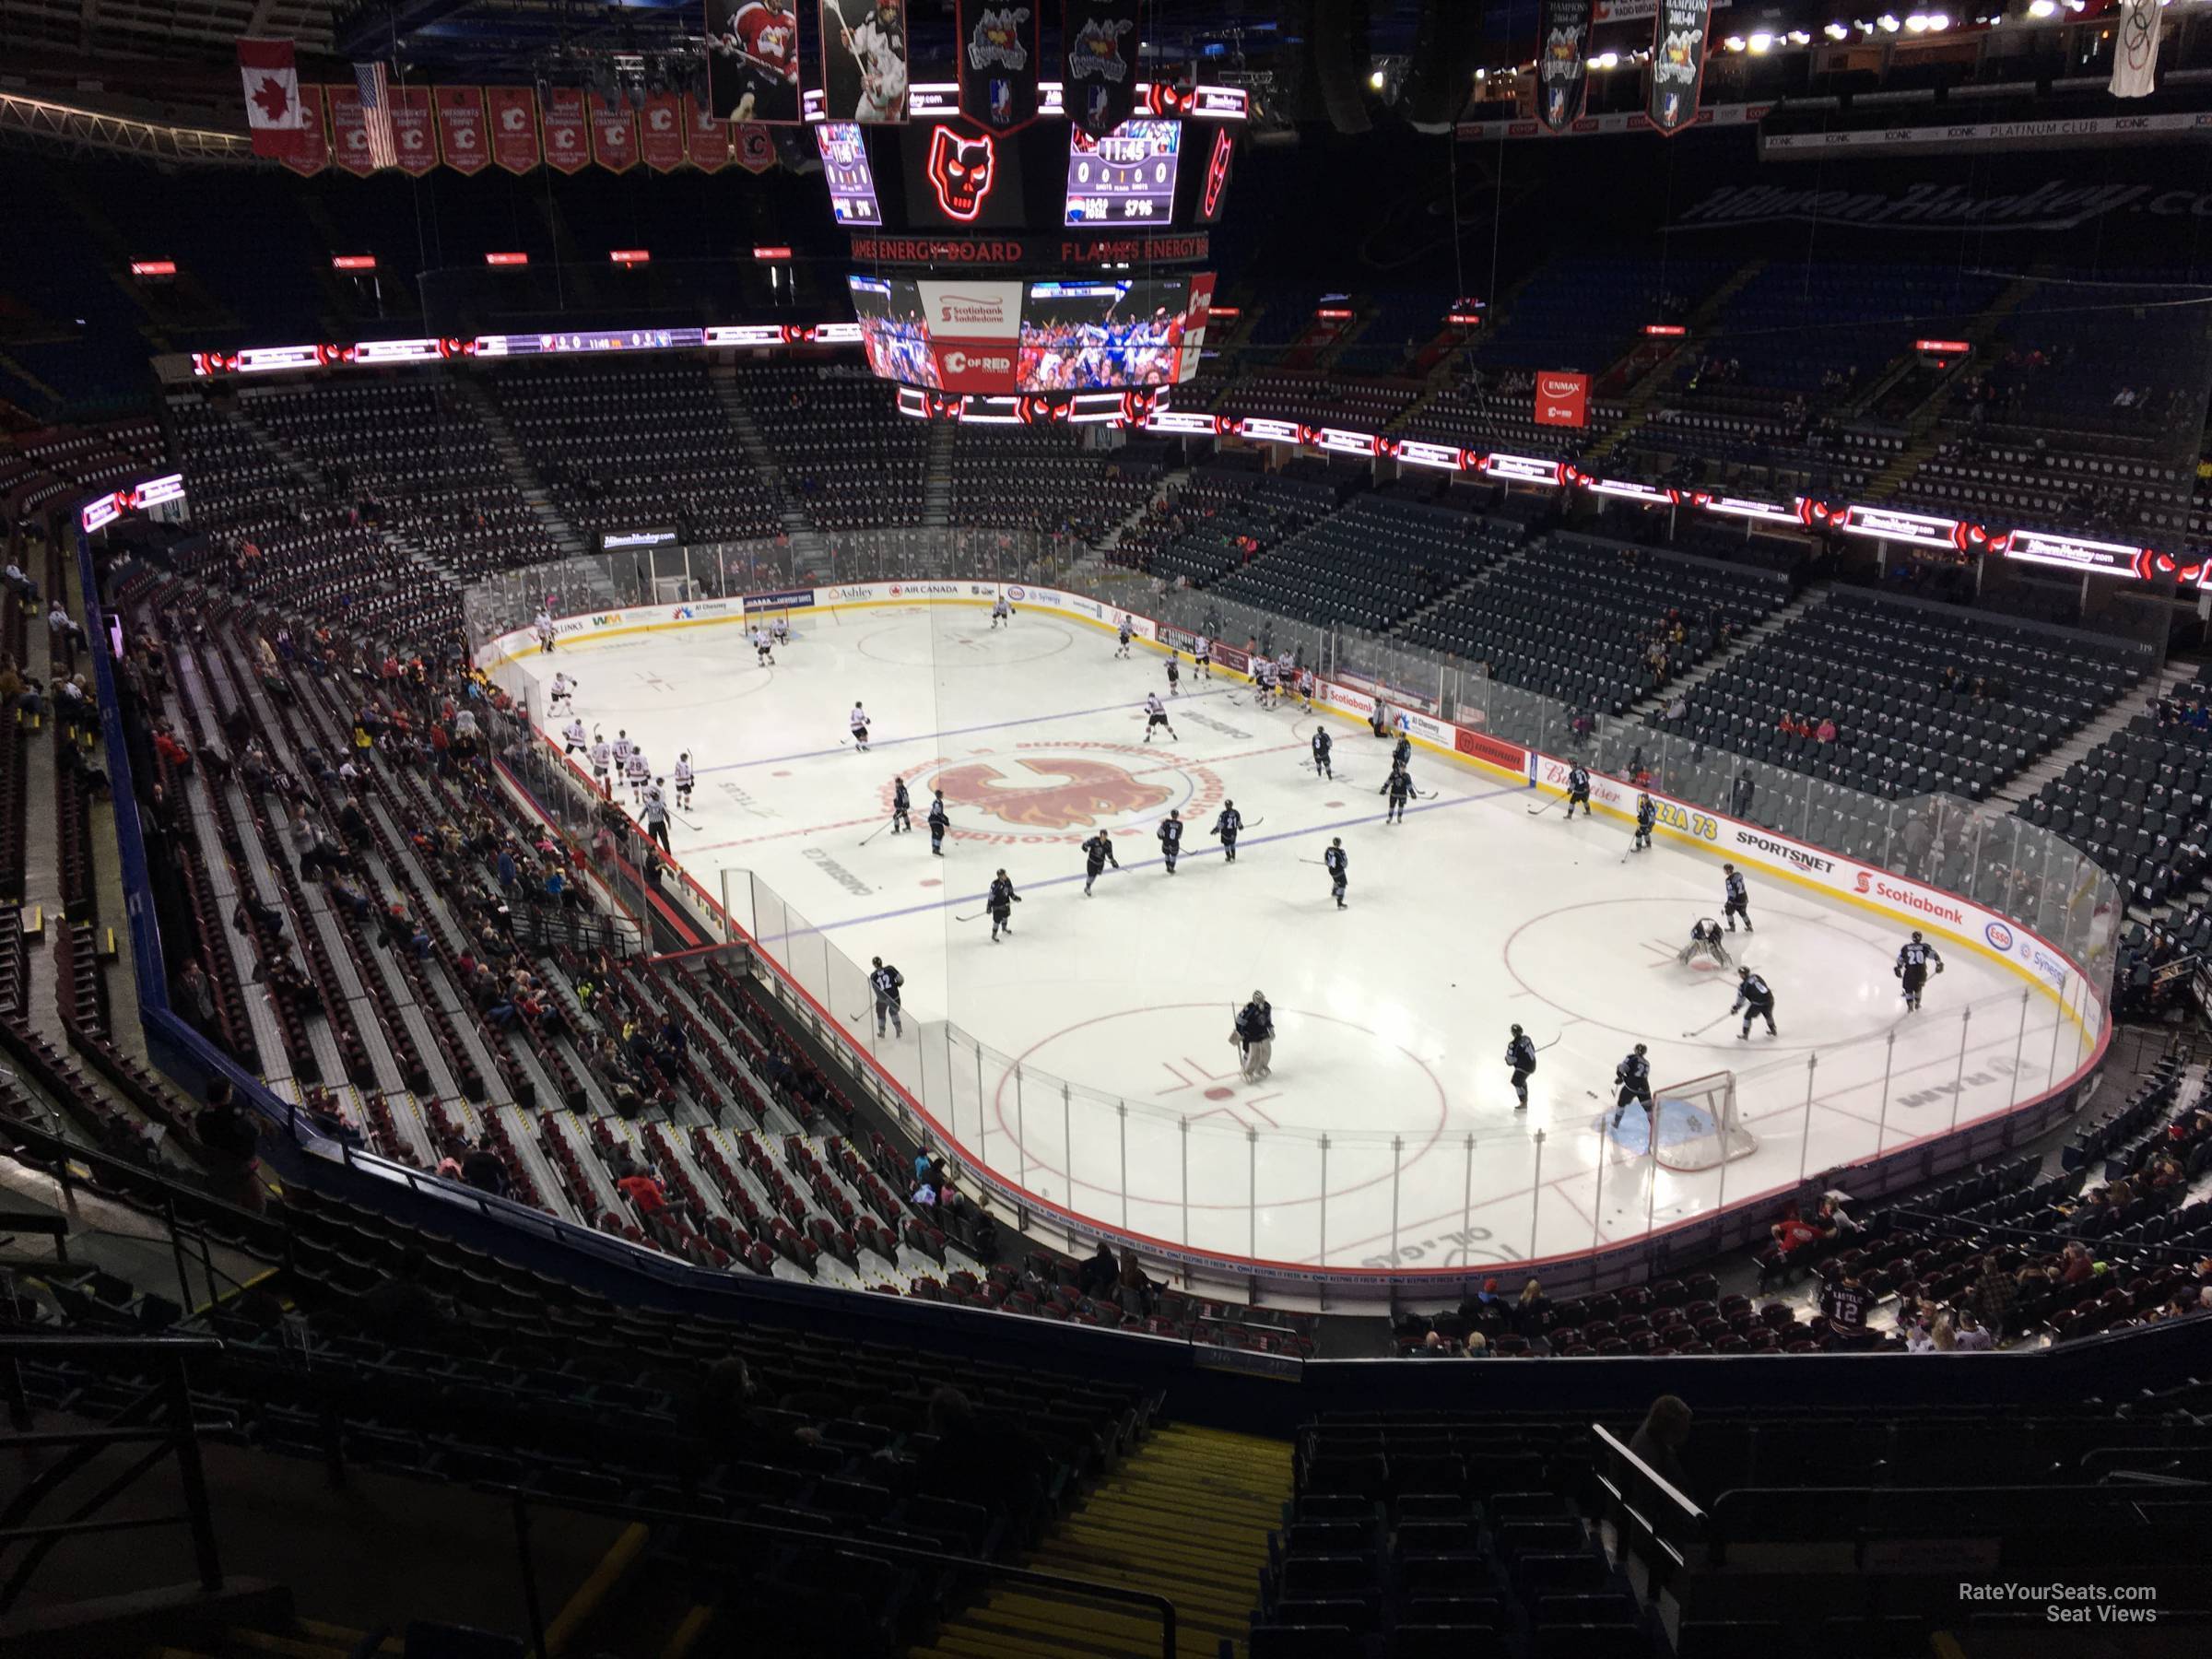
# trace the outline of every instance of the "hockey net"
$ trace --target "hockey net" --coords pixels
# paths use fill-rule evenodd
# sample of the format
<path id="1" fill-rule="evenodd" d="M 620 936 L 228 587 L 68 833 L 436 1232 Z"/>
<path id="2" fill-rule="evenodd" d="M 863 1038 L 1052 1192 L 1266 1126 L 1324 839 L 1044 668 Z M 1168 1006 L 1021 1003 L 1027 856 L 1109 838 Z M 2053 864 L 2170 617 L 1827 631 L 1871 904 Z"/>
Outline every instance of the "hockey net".
<path id="1" fill-rule="evenodd" d="M 1696 1172 L 1712 1170 L 1758 1151 L 1759 1142 L 1743 1124 L 1738 1112 L 1734 1074 L 1724 1070 L 1654 1091 L 1653 1159 L 1658 1167 L 1673 1172 Z"/>

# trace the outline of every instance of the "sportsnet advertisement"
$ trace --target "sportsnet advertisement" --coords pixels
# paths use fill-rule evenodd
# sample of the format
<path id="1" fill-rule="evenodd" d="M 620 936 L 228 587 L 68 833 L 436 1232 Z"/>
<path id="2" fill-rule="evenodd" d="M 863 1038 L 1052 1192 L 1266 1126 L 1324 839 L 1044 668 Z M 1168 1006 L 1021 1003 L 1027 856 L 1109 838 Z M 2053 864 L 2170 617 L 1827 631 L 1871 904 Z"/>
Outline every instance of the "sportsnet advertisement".
<path id="1" fill-rule="evenodd" d="M 811 608 L 816 603 L 816 589 L 804 589 L 748 594 L 744 597 L 743 607 L 747 615 L 761 611 Z"/>

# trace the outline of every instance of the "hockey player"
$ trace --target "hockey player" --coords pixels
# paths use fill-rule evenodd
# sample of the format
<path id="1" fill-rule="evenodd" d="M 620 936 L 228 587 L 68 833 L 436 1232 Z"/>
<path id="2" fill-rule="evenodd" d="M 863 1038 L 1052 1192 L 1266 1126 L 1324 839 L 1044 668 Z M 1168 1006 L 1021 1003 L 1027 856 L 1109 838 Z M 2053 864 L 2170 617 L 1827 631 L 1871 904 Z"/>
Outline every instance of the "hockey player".
<path id="1" fill-rule="evenodd" d="M 1400 730 L 1394 746 L 1390 763 L 1393 769 L 1400 771 L 1409 771 L 1412 749 L 1409 735 Z"/>
<path id="2" fill-rule="evenodd" d="M 1571 764 L 1568 775 L 1568 806 L 1566 820 L 1571 822 L 1577 804 L 1581 805 L 1585 819 L 1593 814 L 1590 805 L 1590 780 L 1588 772 L 1580 761 L 1576 760 Z"/>
<path id="3" fill-rule="evenodd" d="M 1741 1008 L 1744 1014 L 1738 1035 L 1739 1041 L 1748 1040 L 1753 1018 L 1764 1018 L 1770 1037 L 1777 1034 L 1773 1015 L 1773 994 L 1762 977 L 1746 966 L 1738 968 L 1739 980 L 1736 997 L 1730 1009 L 1731 1014 Z"/>
<path id="4" fill-rule="evenodd" d="M 1378 699 L 1371 704 L 1369 723 L 1371 731 L 1377 738 L 1388 738 L 1391 734 L 1389 714 L 1386 706 Z"/>
<path id="5" fill-rule="evenodd" d="M 1330 847 L 1324 852 L 1323 863 L 1331 878 L 1333 895 L 1336 907 L 1341 910 L 1346 908 L 1346 893 L 1347 882 L 1348 859 L 1342 846 L 1341 838 L 1333 838 Z"/>
<path id="6" fill-rule="evenodd" d="M 879 0 L 856 26 L 844 28 L 840 11 L 839 40 L 858 64 L 862 91 L 853 118 L 859 123 L 884 123 L 903 119 L 907 88 L 907 53 L 903 10 L 897 0 Z"/>
<path id="7" fill-rule="evenodd" d="M 887 1020 L 894 1036 L 903 1037 L 900 997 L 904 977 L 896 968 L 886 964 L 880 955 L 873 958 L 869 979 L 873 994 L 877 1038 L 884 1038 Z"/>
<path id="8" fill-rule="evenodd" d="M 568 708 L 571 702 L 576 682 L 563 672 L 557 672 L 549 690 L 549 709 L 557 712 Z"/>
<path id="9" fill-rule="evenodd" d="M 1297 696 L 1303 709 L 1308 712 L 1312 712 L 1313 693 L 1317 681 L 1312 667 L 1300 667 L 1295 670 L 1293 682 Z"/>
<path id="10" fill-rule="evenodd" d="M 1241 1074 L 1248 1083 L 1264 1080 L 1271 1071 L 1272 1045 L 1275 1034 L 1270 1006 L 1262 991 L 1254 990 L 1251 1001 L 1234 1016 L 1231 1041 L 1241 1048 Z"/>
<path id="11" fill-rule="evenodd" d="M 895 777 L 890 826 L 892 834 L 912 833 L 910 814 L 911 799 L 907 787 L 902 777 Z"/>
<path id="12" fill-rule="evenodd" d="M 867 752 L 869 719 L 861 702 L 856 700 L 848 717 L 852 740 L 856 750 L 863 753 Z"/>
<path id="13" fill-rule="evenodd" d="M 1505 1061 L 1512 1071 L 1512 1084 L 1517 1098 L 1516 1111 L 1524 1110 L 1528 1107 L 1527 1078 L 1537 1067 L 1536 1051 L 1532 1040 L 1519 1024 L 1512 1024 Z"/>
<path id="14" fill-rule="evenodd" d="M 788 617 L 779 612 L 772 620 L 771 627 L 771 636 L 773 646 L 788 645 L 790 639 L 790 626 Z"/>
<path id="15" fill-rule="evenodd" d="M 1317 776 L 1334 782 L 1332 760 L 1333 740 L 1325 727 L 1317 727 L 1312 739 L 1312 765 Z"/>
<path id="16" fill-rule="evenodd" d="M 618 729 L 617 737 L 612 746 L 611 753 L 614 765 L 614 778 L 618 782 L 627 777 L 629 760 L 636 747 L 628 737 L 626 729 Z"/>
<path id="17" fill-rule="evenodd" d="M 1171 651 L 1166 664 L 1166 675 L 1171 697 L 1179 697 L 1181 672 L 1179 655 Z"/>
<path id="18" fill-rule="evenodd" d="M 1235 808 L 1233 801 L 1226 800 L 1211 831 L 1221 841 L 1227 862 L 1232 864 L 1236 861 L 1236 841 L 1242 826 L 1241 815 Z"/>
<path id="19" fill-rule="evenodd" d="M 996 943 L 1002 932 L 1011 935 L 1011 905 L 1022 901 L 1003 866 L 997 870 L 987 895 L 986 907 L 993 922 L 992 941 Z"/>
<path id="20" fill-rule="evenodd" d="M 1212 649 L 1210 640 L 1203 634 L 1196 637 L 1193 653 L 1194 675 L 1211 680 Z"/>
<path id="21" fill-rule="evenodd" d="M 1655 805 L 1647 792 L 1639 794 L 1635 815 L 1635 830 L 1631 844 L 1631 852 L 1650 851 L 1655 819 Z"/>
<path id="22" fill-rule="evenodd" d="M 563 733 L 565 744 L 564 755 L 571 755 L 588 750 L 588 746 L 585 724 L 580 717 L 571 717 Z"/>
<path id="23" fill-rule="evenodd" d="M 670 852 L 670 833 L 668 826 L 668 810 L 663 780 L 656 778 L 648 782 L 642 793 L 642 816 L 651 837 L 665 853 Z"/>
<path id="24" fill-rule="evenodd" d="M 1180 741 L 1168 718 L 1164 703 L 1156 692 L 1147 694 L 1144 705 L 1147 717 L 1145 737 L 1146 744 L 1151 743 L 1154 727 L 1166 729 L 1171 741 Z"/>
<path id="25" fill-rule="evenodd" d="M 1646 1113 L 1648 1140 L 1653 1114 L 1646 1044 L 1638 1041 L 1630 1053 L 1623 1058 L 1617 1066 L 1614 1079 L 1618 1089 L 1616 1107 L 1612 1115 L 1612 1125 L 1618 1129 L 1625 1108 L 1632 1101 L 1641 1105 Z"/>
<path id="26" fill-rule="evenodd" d="M 1124 614 L 1120 618 L 1118 628 L 1116 659 L 1131 657 L 1131 646 L 1133 636 L 1133 625 L 1129 615 Z"/>
<path id="27" fill-rule="evenodd" d="M 1091 896 L 1092 887 L 1099 875 L 1107 867 L 1120 868 L 1110 840 L 1103 830 L 1099 830 L 1080 846 L 1086 860 L 1086 876 L 1083 892 L 1086 897 Z"/>
<path id="28" fill-rule="evenodd" d="M 612 747 L 604 737 L 603 733 L 594 733 L 594 740 L 589 752 L 594 782 L 603 797 L 611 797 Z"/>
<path id="29" fill-rule="evenodd" d="M 681 753 L 674 769 L 674 779 L 677 810 L 688 812 L 690 808 L 695 779 L 695 770 L 688 750 Z"/>
<path id="30" fill-rule="evenodd" d="M 1732 864 L 1724 864 L 1724 918 L 1726 922 L 1728 931 L 1735 931 L 1737 917 L 1741 917 L 1746 934 L 1753 931 L 1747 910 L 1747 889 L 1744 878 Z"/>
<path id="31" fill-rule="evenodd" d="M 1719 923 L 1712 919 L 1700 919 L 1693 926 L 1691 937 L 1679 953 L 1677 959 L 1680 964 L 1686 965 L 1701 956 L 1724 968 L 1732 962 L 1721 939 L 1722 929 Z"/>
<path id="32" fill-rule="evenodd" d="M 1386 824 L 1402 823 L 1406 802 L 1415 793 L 1409 775 L 1404 768 L 1394 766 L 1380 792 L 1387 796 Z"/>
<path id="33" fill-rule="evenodd" d="M 1944 962 L 1934 947 L 1924 943 L 1921 932 L 1916 930 L 1898 953 L 1895 971 L 1901 982 L 1907 1012 L 1919 1011 L 1922 1002 L 1922 993 L 1929 975 L 1929 966 L 1932 962 L 1936 973 L 1944 972 Z"/>
<path id="34" fill-rule="evenodd" d="M 1176 809 L 1171 809 L 1157 830 L 1156 836 L 1161 847 L 1166 873 L 1171 876 L 1175 873 L 1184 825 Z"/>
<path id="35" fill-rule="evenodd" d="M 535 620 L 534 627 L 540 645 L 541 653 L 551 653 L 555 649 L 557 630 L 548 610 L 541 609 Z"/>
<path id="36" fill-rule="evenodd" d="M 643 792 L 652 780 L 653 775 L 650 763 L 641 746 L 634 746 L 625 767 L 625 778 L 632 796 L 633 807 L 642 805 Z"/>
<path id="37" fill-rule="evenodd" d="M 773 665 L 773 642 L 766 627 L 757 622 L 751 630 L 750 641 L 756 652 L 757 666 Z"/>
<path id="38" fill-rule="evenodd" d="M 933 855 L 942 856 L 942 841 L 948 828 L 948 819 L 941 791 L 934 791 L 932 805 L 926 818 L 932 842 L 931 851 Z"/>
<path id="39" fill-rule="evenodd" d="M 1013 613 L 1012 606 L 1003 589 L 995 597 L 991 613 L 991 628 L 995 629 L 1007 624 Z"/>

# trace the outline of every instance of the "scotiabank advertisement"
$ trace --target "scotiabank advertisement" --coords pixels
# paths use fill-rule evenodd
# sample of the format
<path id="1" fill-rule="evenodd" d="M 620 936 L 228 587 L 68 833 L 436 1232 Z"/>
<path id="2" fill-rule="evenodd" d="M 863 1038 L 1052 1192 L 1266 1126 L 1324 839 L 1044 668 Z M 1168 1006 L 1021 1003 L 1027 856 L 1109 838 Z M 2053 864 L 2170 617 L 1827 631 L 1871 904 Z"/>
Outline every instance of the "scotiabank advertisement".
<path id="1" fill-rule="evenodd" d="M 1534 419 L 1539 425 L 1582 428 L 1587 425 L 1589 377 L 1586 373 L 1561 371 L 1539 371 L 1535 380 Z"/>
<path id="2" fill-rule="evenodd" d="M 930 347 L 942 389 L 953 393 L 1007 394 L 1016 390 L 1023 288 L 1019 282 L 954 280 L 922 280 L 917 283 Z"/>

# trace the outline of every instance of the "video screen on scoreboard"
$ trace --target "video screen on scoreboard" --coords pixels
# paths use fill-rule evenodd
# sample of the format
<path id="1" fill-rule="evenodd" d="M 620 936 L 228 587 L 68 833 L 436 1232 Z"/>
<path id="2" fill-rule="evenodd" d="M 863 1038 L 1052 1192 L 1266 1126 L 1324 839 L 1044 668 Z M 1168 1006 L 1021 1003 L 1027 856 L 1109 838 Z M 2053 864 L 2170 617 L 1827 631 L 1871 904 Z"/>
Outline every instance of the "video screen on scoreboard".
<path id="1" fill-rule="evenodd" d="M 853 274 L 848 280 L 866 359 L 872 374 L 906 384 L 942 389 L 942 381 L 930 344 L 919 286 L 912 278 L 877 278 Z"/>
<path id="2" fill-rule="evenodd" d="M 1128 121 L 1102 137 L 1095 137 L 1071 122 L 1064 223 L 1066 227 L 1135 224 L 1169 224 L 1172 218 L 1182 127 L 1178 122 L 1139 119 Z"/>
<path id="3" fill-rule="evenodd" d="M 1047 281 L 1030 283 L 1023 304 L 1017 380 L 1018 391 L 1044 393 L 1167 385 L 1195 376 L 1214 278 L 1204 273 L 1194 277 L 1105 281 Z"/>
<path id="4" fill-rule="evenodd" d="M 836 223 L 841 226 L 880 227 L 883 218 L 860 125 L 854 122 L 823 122 L 816 124 L 815 131 Z"/>

